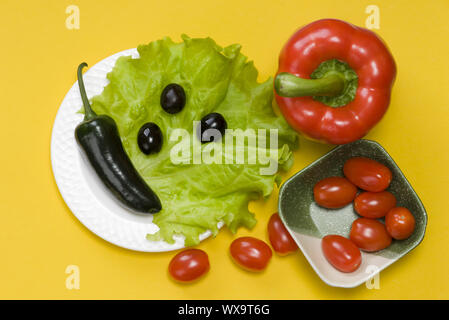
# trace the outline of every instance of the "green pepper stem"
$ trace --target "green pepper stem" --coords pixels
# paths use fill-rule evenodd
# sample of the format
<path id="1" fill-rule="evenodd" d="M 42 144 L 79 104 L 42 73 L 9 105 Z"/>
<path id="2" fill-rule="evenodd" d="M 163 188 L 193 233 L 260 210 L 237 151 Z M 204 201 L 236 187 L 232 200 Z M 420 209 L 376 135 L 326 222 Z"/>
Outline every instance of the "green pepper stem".
<path id="1" fill-rule="evenodd" d="M 337 96 L 343 93 L 345 86 L 345 79 L 337 74 L 330 74 L 318 79 L 307 79 L 301 78 L 286 72 L 278 74 L 275 79 L 275 84 L 274 82 L 275 89 L 278 95 L 285 97 L 319 96 Z"/>
<path id="2" fill-rule="evenodd" d="M 82 73 L 82 68 L 87 67 L 87 63 L 83 62 L 78 67 L 77 73 L 79 89 L 83 103 L 85 114 L 84 120 L 89 120 L 96 116 L 96 114 L 92 109 L 88 99 L 86 93 L 84 85 Z"/>

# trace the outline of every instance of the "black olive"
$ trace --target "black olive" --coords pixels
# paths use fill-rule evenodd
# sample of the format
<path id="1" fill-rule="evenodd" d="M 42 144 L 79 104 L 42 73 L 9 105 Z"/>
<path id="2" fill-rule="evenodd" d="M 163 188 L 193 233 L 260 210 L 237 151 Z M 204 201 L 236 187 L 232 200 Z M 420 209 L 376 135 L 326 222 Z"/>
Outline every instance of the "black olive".
<path id="1" fill-rule="evenodd" d="M 197 133 L 199 140 L 203 143 L 212 142 L 215 138 L 212 132 L 207 129 L 214 129 L 218 130 L 221 134 L 222 137 L 225 133 L 226 128 L 227 130 L 227 122 L 221 114 L 217 113 L 210 113 L 202 118 L 200 125 L 197 129 Z"/>
<path id="2" fill-rule="evenodd" d="M 162 107 L 167 113 L 174 114 L 180 112 L 184 107 L 186 103 L 186 97 L 185 92 L 182 86 L 177 84 L 173 83 L 166 86 L 163 91 L 161 95 L 160 103 Z"/>
<path id="3" fill-rule="evenodd" d="M 137 136 L 138 144 L 139 148 L 143 153 L 148 155 L 154 153 L 158 153 L 161 149 L 163 140 L 162 133 L 158 125 L 152 122 L 148 122 L 141 127 L 138 133 L 138 138 Z"/>

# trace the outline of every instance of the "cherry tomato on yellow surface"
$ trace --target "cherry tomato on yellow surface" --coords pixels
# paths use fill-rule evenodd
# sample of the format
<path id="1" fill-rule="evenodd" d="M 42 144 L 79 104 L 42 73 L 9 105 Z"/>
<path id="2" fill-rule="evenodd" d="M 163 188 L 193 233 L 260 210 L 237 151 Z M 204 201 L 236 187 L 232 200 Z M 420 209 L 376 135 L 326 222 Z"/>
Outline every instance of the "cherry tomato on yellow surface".
<path id="1" fill-rule="evenodd" d="M 197 279 L 209 271 L 210 267 L 209 261 L 207 253 L 199 249 L 188 249 L 179 253 L 173 257 L 169 265 L 169 273 L 175 280 L 183 282 L 188 282 L 193 281 Z"/>
<path id="2" fill-rule="evenodd" d="M 268 229 L 268 234 L 271 245 L 276 253 L 280 255 L 287 255 L 291 253 L 297 251 L 298 247 L 294 240 L 289 233 L 280 218 L 278 213 L 274 213 L 270 218 L 267 229 Z"/>
<path id="3" fill-rule="evenodd" d="M 350 240 L 344 237 L 337 235 L 328 235 L 323 238 L 321 244 L 323 253 L 326 258 L 330 264 L 340 271 L 345 272 L 352 272 L 356 270 L 360 265 L 362 260 L 360 251 L 358 247 Z"/>
<path id="4" fill-rule="evenodd" d="M 390 210 L 396 206 L 396 199 L 394 195 L 387 191 L 380 192 L 364 192 L 360 194 L 355 198 L 354 203 L 354 208 L 357 213 L 364 217 L 369 218 L 380 218 L 385 216 Z"/>
<path id="5" fill-rule="evenodd" d="M 392 240 L 391 236 L 388 233 L 386 228 L 384 224 L 379 221 L 374 219 L 364 218 L 359 218 L 354 221 L 351 228 L 350 234 L 350 238 L 362 251 L 372 252 L 381 250 L 387 247 L 391 244 Z"/>
<path id="6" fill-rule="evenodd" d="M 242 237 L 235 240 L 231 243 L 230 250 L 231 255 L 233 259 L 238 265 L 247 270 L 252 271 L 260 271 L 264 270 L 267 266 L 272 256 L 272 252 L 270 248 L 266 243 L 261 240 L 251 237 Z"/>
<path id="7" fill-rule="evenodd" d="M 408 238 L 413 232 L 415 227 L 415 219 L 411 212 L 407 208 L 401 207 L 397 207 L 390 210 L 387 214 L 385 218 L 385 222 L 386 226 L 388 232 L 394 239 L 401 240 Z"/>
<path id="8" fill-rule="evenodd" d="M 363 157 L 355 157 L 346 161 L 343 168 L 344 174 L 348 180 L 363 190 L 374 192 L 379 192 L 385 190 L 390 184 L 392 177 L 392 171 L 384 165 L 374 160 Z"/>
<path id="9" fill-rule="evenodd" d="M 340 208 L 352 202 L 356 196 L 357 190 L 354 184 L 353 184 L 346 179 L 342 177 L 330 177 L 322 180 L 317 183 L 314 187 L 313 191 L 315 200 L 317 204 L 323 207 L 333 209 Z"/>

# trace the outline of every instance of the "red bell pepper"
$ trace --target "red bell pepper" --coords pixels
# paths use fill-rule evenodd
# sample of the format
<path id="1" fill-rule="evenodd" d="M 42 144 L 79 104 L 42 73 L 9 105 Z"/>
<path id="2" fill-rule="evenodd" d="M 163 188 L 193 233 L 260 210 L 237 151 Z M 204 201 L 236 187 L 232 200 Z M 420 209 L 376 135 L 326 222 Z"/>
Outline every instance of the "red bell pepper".
<path id="1" fill-rule="evenodd" d="M 345 144 L 361 138 L 381 120 L 389 105 L 391 91 L 396 75 L 396 67 L 393 57 L 381 39 L 373 32 L 339 20 L 327 19 L 314 22 L 302 28 L 291 37 L 282 50 L 279 60 L 279 68 L 275 81 L 276 99 L 282 113 L 290 125 L 299 132 L 312 139 L 334 144 Z"/>

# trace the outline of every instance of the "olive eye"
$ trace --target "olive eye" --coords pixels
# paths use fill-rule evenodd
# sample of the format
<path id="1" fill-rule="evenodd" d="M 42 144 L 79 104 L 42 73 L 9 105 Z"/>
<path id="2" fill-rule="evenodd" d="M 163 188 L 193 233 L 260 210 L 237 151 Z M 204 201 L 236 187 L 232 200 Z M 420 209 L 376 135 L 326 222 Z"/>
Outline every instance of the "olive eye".
<path id="1" fill-rule="evenodd" d="M 174 114 L 180 112 L 184 108 L 186 101 L 186 97 L 185 92 L 182 86 L 177 84 L 173 83 L 166 86 L 163 91 L 161 95 L 160 103 L 162 107 L 167 113 Z"/>
<path id="2" fill-rule="evenodd" d="M 211 142 L 215 140 L 215 135 L 217 129 L 222 137 L 225 133 L 226 128 L 227 130 L 227 123 L 223 116 L 219 113 L 210 113 L 202 118 L 200 124 L 197 129 L 197 133 L 199 140 L 203 143 Z M 209 130 L 214 129 L 216 130 Z"/>
<path id="3" fill-rule="evenodd" d="M 152 122 L 148 122 L 141 127 L 138 133 L 138 137 L 137 137 L 139 149 L 145 154 L 150 155 L 148 154 L 158 153 L 161 149 L 163 140 L 162 133 L 158 125 Z"/>

